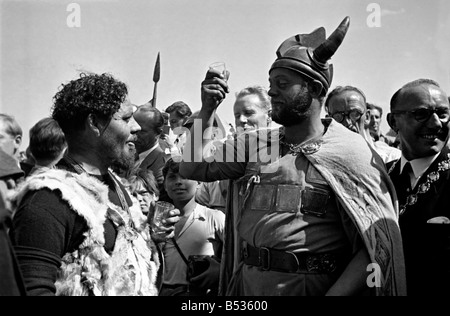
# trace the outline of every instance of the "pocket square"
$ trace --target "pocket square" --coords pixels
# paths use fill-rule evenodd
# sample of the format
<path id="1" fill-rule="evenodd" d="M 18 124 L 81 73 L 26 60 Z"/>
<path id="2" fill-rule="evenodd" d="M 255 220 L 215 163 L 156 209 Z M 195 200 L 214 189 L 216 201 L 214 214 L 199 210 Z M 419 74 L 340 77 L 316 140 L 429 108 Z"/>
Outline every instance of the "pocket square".
<path id="1" fill-rule="evenodd" d="M 444 216 L 438 216 L 440 217 L 435 217 L 428 220 L 427 223 L 432 224 L 450 224 L 450 219 Z"/>

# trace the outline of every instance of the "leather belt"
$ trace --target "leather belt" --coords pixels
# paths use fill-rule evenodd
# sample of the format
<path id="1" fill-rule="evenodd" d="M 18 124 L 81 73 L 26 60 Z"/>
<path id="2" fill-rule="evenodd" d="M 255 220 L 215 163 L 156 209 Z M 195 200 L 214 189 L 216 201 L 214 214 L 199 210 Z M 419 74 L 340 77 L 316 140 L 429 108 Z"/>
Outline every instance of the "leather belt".
<path id="1" fill-rule="evenodd" d="M 322 253 L 316 254 L 304 252 L 302 253 L 296 253 L 283 251 L 264 247 L 258 248 L 247 244 L 243 246 L 242 256 L 245 264 L 259 267 L 263 270 L 271 270 L 290 273 L 332 273 L 338 271 L 342 271 L 343 266 L 343 260 L 340 260 L 340 255 L 329 253 Z"/>

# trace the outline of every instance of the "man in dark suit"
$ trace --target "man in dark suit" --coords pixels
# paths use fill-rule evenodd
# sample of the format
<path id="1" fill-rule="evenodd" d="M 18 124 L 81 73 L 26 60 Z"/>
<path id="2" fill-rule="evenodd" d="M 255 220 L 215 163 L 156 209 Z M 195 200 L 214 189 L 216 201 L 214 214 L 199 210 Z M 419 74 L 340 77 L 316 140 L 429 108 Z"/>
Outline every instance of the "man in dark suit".
<path id="1" fill-rule="evenodd" d="M 394 94 L 391 100 L 388 118 L 389 125 L 399 136 L 402 152 L 402 157 L 387 168 L 394 184 L 398 196 L 400 213 L 400 225 L 404 247 L 407 277 L 408 295 L 416 296 L 421 295 L 450 295 L 450 152 L 447 145 L 449 130 L 450 107 L 448 98 L 437 82 L 426 79 L 419 79 L 405 85 Z"/>
<path id="2" fill-rule="evenodd" d="M 164 119 L 161 112 L 150 104 L 152 103 L 146 103 L 138 108 L 134 114 L 134 118 L 141 127 L 141 131 L 137 132 L 137 140 L 135 141 L 136 151 L 138 156 L 133 169 L 148 169 L 152 171 L 157 181 L 160 192 L 160 200 L 167 200 L 168 198 L 165 192 L 163 185 L 164 178 L 162 173 L 162 169 L 164 166 L 167 159 L 166 155 L 159 145 L 159 137 L 163 131 Z"/>
<path id="3" fill-rule="evenodd" d="M 16 257 L 16 256 L 8 236 L 8 232 L 11 221 L 11 213 L 7 202 L 5 198 L 9 188 L 10 190 L 9 179 L 13 182 L 18 178 L 24 174 L 19 168 L 15 159 L 0 149 L 0 296 L 21 296 L 26 295 L 25 287 Z"/>

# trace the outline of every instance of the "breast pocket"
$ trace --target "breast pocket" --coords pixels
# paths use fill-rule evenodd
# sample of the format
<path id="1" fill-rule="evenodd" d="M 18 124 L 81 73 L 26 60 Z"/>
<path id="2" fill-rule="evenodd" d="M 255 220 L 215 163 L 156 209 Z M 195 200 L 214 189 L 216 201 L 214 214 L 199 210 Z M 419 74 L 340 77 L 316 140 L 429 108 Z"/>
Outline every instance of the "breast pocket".
<path id="1" fill-rule="evenodd" d="M 278 185 L 277 191 L 276 210 L 278 212 L 288 212 L 295 213 L 300 211 L 301 199 L 302 201 L 301 194 L 301 187 L 298 185 Z"/>
<path id="2" fill-rule="evenodd" d="M 274 200 L 275 190 L 276 186 L 272 185 L 259 184 L 254 186 L 252 194 L 250 201 L 250 209 L 254 211 L 270 211 Z"/>
<path id="3" fill-rule="evenodd" d="M 314 187 L 315 188 L 311 188 L 307 187 L 302 191 L 302 195 L 301 200 L 302 200 L 301 211 L 304 215 L 312 215 L 318 217 L 325 217 L 327 211 L 327 207 L 328 201 L 330 197 L 330 193 L 328 190 Z"/>

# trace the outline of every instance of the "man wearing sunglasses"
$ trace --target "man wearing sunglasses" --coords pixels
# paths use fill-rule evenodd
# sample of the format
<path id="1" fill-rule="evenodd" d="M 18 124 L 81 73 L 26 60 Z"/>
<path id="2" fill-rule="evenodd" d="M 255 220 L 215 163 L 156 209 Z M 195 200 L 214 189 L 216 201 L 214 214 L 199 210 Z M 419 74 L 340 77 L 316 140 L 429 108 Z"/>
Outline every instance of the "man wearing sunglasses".
<path id="1" fill-rule="evenodd" d="M 385 143 L 379 141 L 375 142 L 371 136 L 370 131 L 370 112 L 368 109 L 365 95 L 359 88 L 352 86 L 338 86 L 329 93 L 325 103 L 325 108 L 328 113 L 328 115 L 348 129 L 362 136 L 367 142 L 380 156 L 385 164 L 399 159 L 401 155 L 401 151 L 397 148 L 391 147 Z"/>
<path id="2" fill-rule="evenodd" d="M 399 220 L 402 233 L 404 247 L 407 277 L 408 295 L 428 295 L 432 296 L 450 294 L 450 153 L 447 145 L 449 130 L 450 107 L 448 97 L 437 82 L 427 79 L 419 79 L 405 85 L 394 94 L 390 103 L 391 113 L 388 114 L 388 122 L 392 129 L 398 133 L 402 152 L 402 157 L 391 165 L 388 170 L 397 192 L 399 202 L 400 216 Z"/>

